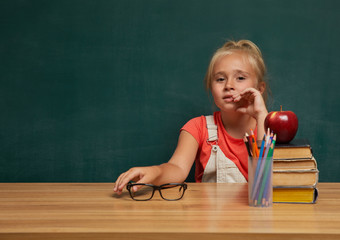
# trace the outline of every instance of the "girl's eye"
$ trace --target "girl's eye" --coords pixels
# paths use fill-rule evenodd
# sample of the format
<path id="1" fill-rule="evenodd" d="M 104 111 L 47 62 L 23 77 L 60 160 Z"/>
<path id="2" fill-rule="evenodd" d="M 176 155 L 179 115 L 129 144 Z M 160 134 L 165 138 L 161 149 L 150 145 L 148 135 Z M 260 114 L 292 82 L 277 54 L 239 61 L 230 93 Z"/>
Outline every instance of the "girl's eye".
<path id="1" fill-rule="evenodd" d="M 224 81 L 224 78 L 217 78 L 216 80 L 217 82 L 221 82 Z"/>
<path id="2" fill-rule="evenodd" d="M 239 80 L 245 80 L 246 78 L 241 76 L 236 78 Z"/>

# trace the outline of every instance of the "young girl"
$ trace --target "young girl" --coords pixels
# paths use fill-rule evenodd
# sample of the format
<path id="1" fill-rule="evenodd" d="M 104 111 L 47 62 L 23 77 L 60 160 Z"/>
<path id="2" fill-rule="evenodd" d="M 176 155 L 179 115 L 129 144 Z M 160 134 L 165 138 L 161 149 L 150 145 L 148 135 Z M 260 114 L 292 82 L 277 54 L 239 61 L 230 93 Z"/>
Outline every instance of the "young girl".
<path id="1" fill-rule="evenodd" d="M 212 58 L 205 78 L 206 88 L 211 91 L 215 104 L 220 110 L 212 116 L 203 116 L 192 119 L 181 128 L 177 147 L 171 159 L 166 163 L 155 166 L 132 168 L 120 175 L 116 181 L 114 191 L 120 194 L 125 186 L 129 181 L 135 181 L 139 183 L 148 183 L 159 185 L 166 183 L 182 182 L 186 179 L 193 164 L 196 160 L 195 182 L 246 182 L 248 178 L 248 154 L 243 139 L 245 133 L 251 134 L 250 129 L 254 130 L 255 135 L 259 141 L 264 134 L 264 119 L 268 113 L 265 105 L 266 93 L 266 85 L 264 80 L 266 69 L 261 52 L 255 44 L 247 40 L 229 41 L 216 51 Z M 135 186 L 133 190 L 137 191 L 139 187 Z"/>

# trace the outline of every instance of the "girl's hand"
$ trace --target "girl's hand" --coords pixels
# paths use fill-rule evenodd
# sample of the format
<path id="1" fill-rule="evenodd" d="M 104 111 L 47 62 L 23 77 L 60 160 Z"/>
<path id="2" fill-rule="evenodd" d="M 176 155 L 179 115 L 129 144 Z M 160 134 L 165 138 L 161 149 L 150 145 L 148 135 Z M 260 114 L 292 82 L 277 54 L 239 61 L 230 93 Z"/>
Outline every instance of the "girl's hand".
<path id="1" fill-rule="evenodd" d="M 241 113 L 248 114 L 256 119 L 258 119 L 268 114 L 262 95 L 257 89 L 253 88 L 248 88 L 239 93 L 235 93 L 233 96 L 234 102 L 237 103 L 237 109 L 236 111 Z"/>
<path id="2" fill-rule="evenodd" d="M 117 194 L 121 194 L 123 190 L 123 189 L 127 184 L 130 181 L 134 181 L 138 183 L 152 183 L 160 174 L 160 169 L 156 166 L 152 166 L 148 167 L 134 167 L 123 173 L 119 176 L 115 183 L 114 190 Z M 139 186 L 134 186 L 133 189 L 134 192 L 138 190 L 138 189 L 143 186 L 137 187 Z"/>

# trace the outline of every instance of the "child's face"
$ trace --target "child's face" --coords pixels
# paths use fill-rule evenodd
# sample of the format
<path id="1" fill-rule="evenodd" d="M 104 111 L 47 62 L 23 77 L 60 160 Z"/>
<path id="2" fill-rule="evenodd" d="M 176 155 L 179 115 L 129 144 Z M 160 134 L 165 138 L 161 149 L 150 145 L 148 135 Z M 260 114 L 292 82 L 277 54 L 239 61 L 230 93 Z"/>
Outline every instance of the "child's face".
<path id="1" fill-rule="evenodd" d="M 257 88 L 257 79 L 256 74 L 245 53 L 239 52 L 233 52 L 232 54 L 221 57 L 220 59 L 216 61 L 213 71 L 213 78 L 211 84 L 211 91 L 214 98 L 215 103 L 221 111 L 225 111 L 236 110 L 239 103 L 235 103 L 233 100 L 232 95 L 240 92 L 247 88 Z"/>

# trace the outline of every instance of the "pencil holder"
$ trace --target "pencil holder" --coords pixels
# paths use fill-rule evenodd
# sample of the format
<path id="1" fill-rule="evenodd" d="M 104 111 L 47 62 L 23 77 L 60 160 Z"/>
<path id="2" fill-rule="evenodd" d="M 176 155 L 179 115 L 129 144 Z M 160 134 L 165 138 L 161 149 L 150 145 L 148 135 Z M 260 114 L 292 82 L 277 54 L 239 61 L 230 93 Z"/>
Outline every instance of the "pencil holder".
<path id="1" fill-rule="evenodd" d="M 272 157 L 262 158 L 258 158 L 248 157 L 248 197 L 249 205 L 256 207 L 268 207 L 272 206 L 272 197 L 273 193 L 272 180 L 273 171 L 272 169 L 273 161 Z"/>

